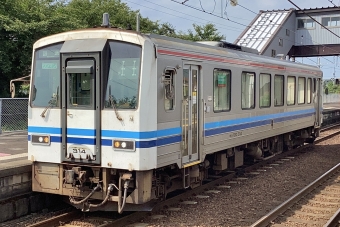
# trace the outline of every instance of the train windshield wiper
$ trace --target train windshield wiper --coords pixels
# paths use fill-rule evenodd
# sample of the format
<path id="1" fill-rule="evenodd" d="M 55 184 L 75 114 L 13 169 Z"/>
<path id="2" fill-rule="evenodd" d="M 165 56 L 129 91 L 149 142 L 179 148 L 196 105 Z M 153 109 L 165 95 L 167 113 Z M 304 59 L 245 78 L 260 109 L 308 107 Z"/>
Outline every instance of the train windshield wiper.
<path id="1" fill-rule="evenodd" d="M 47 116 L 45 115 L 48 109 L 54 106 L 57 106 L 58 100 L 58 96 L 59 86 L 58 86 L 56 91 L 56 95 L 55 93 L 53 94 L 51 99 L 48 102 L 48 107 L 47 105 L 43 111 L 40 116 L 43 118 L 44 118 Z"/>
<path id="2" fill-rule="evenodd" d="M 116 108 L 115 99 L 113 96 L 114 95 L 109 94 L 109 103 L 110 107 L 111 107 L 113 108 L 116 115 L 116 118 L 120 121 L 124 120 L 119 116 L 119 115 Z"/>

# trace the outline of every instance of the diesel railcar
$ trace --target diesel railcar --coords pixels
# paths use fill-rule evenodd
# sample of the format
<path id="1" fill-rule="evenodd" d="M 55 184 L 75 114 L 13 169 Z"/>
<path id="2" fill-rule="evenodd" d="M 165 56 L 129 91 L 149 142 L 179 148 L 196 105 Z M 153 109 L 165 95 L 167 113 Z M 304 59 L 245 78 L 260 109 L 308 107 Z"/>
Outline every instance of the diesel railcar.
<path id="1" fill-rule="evenodd" d="M 196 43 L 163 36 L 142 34 L 138 32 L 112 28 L 107 26 L 66 32 L 43 38 L 34 43 L 28 117 L 28 158 L 33 161 L 32 191 L 63 195 L 71 204 L 86 211 L 103 210 L 144 210 L 155 201 L 165 198 L 168 193 L 180 189 L 199 186 L 210 174 L 242 166 L 246 160 L 259 160 L 314 140 L 319 134 L 322 116 L 321 90 L 322 72 L 316 67 L 301 64 L 279 59 L 261 56 L 248 49 L 223 42 Z"/>

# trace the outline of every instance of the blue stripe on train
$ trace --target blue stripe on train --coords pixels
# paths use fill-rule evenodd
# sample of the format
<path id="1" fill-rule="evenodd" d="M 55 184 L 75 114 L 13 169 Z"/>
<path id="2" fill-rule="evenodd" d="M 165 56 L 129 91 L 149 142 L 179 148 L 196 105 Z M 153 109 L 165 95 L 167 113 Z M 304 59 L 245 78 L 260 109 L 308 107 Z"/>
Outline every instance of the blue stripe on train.
<path id="1" fill-rule="evenodd" d="M 254 127 L 262 126 L 271 124 L 272 120 L 277 123 L 297 119 L 311 116 L 315 113 L 315 109 L 307 109 L 309 110 L 304 110 L 272 114 L 252 117 L 247 118 L 227 120 L 223 121 L 206 123 L 204 135 L 207 136 L 211 136 L 225 133 L 240 130 L 242 130 Z M 145 141 L 136 141 L 136 148 L 146 148 L 171 144 L 180 142 L 182 130 L 180 126 L 176 128 L 172 128 L 146 132 L 121 131 L 109 130 L 102 130 L 102 137 L 106 137 L 130 139 L 150 139 Z M 61 129 L 62 128 L 29 126 L 27 131 L 30 133 L 61 134 Z M 89 136 L 95 136 L 95 129 L 72 129 L 68 129 L 68 135 Z M 94 145 L 95 143 L 95 138 L 90 138 L 68 137 L 67 140 L 70 143 Z M 112 139 L 102 139 L 101 141 L 103 146 L 112 146 Z M 51 136 L 51 142 L 61 142 L 61 136 Z M 30 136 L 28 136 L 28 140 L 30 141 Z"/>
<path id="2" fill-rule="evenodd" d="M 181 141 L 181 135 L 177 135 L 171 137 L 161 138 L 156 140 L 140 141 L 135 141 L 135 144 L 136 148 L 147 148 L 172 144 L 173 143 L 177 143 Z M 91 145 L 95 145 L 95 139 L 83 138 L 68 137 L 67 140 L 68 143 L 79 144 Z M 113 140 L 107 139 L 102 139 L 101 142 L 102 146 L 113 146 L 112 141 Z M 60 143 L 62 142 L 61 136 L 50 136 L 51 142 Z M 28 141 L 31 141 L 31 135 L 28 135 Z"/>
<path id="3" fill-rule="evenodd" d="M 286 116 L 284 117 L 271 119 L 253 122 L 243 124 L 233 125 L 225 127 L 215 128 L 216 129 L 205 130 L 205 136 L 211 136 L 225 133 L 235 131 L 261 126 L 270 125 L 272 122 L 273 119 L 273 123 L 277 123 L 292 120 L 307 117 L 311 116 L 315 113 L 306 113 L 304 114 L 294 115 L 290 116 Z"/>
<path id="4" fill-rule="evenodd" d="M 102 137 L 122 138 L 137 139 L 148 139 L 162 137 L 172 136 L 177 134 L 181 134 L 181 127 L 177 127 L 175 128 L 161 129 L 161 130 L 145 132 L 124 131 L 110 130 L 102 130 Z M 30 133 L 61 134 L 62 132 L 61 128 L 51 127 L 47 127 L 29 126 L 28 128 L 28 132 Z M 95 136 L 96 130 L 94 129 L 84 129 L 72 128 L 68 128 L 67 130 L 67 134 L 69 135 L 88 136 Z"/>
<path id="5" fill-rule="evenodd" d="M 205 125 L 205 129 L 208 130 L 210 129 L 224 127 L 234 125 L 249 123 L 260 121 L 275 119 L 283 119 L 283 122 L 287 117 L 300 115 L 305 114 L 311 114 L 315 113 L 315 109 L 305 109 L 307 110 L 303 110 L 288 112 L 279 113 L 264 115 L 251 117 L 235 119 L 206 123 Z"/>

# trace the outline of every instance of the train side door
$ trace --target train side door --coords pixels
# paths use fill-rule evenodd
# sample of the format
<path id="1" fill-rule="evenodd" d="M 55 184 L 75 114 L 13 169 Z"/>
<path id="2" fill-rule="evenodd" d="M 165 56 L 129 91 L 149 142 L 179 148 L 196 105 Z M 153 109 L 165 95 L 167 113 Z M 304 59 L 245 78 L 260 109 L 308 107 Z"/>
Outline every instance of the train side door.
<path id="1" fill-rule="evenodd" d="M 62 109 L 62 146 L 64 157 L 62 157 L 64 161 L 99 164 L 100 162 L 100 119 L 100 93 L 100 65 L 97 64 L 101 61 L 97 52 L 92 54 L 80 55 L 76 58 L 64 54 L 62 57 L 63 72 L 62 73 Z"/>
<path id="2" fill-rule="evenodd" d="M 199 76 L 200 74 L 198 66 L 194 65 L 184 65 L 183 70 L 183 78 L 182 111 L 182 164 L 185 168 L 189 164 L 198 160 L 199 158 L 199 115 L 199 100 L 200 94 L 199 87 L 200 80 Z"/>

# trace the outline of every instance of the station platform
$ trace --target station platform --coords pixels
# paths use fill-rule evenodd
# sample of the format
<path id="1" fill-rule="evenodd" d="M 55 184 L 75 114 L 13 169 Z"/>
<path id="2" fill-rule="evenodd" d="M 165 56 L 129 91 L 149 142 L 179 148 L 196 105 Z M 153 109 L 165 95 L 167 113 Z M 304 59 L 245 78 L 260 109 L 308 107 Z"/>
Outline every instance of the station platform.
<path id="1" fill-rule="evenodd" d="M 323 109 L 324 111 L 333 110 L 340 110 L 340 102 L 338 103 L 324 103 L 323 105 Z"/>
<path id="2" fill-rule="evenodd" d="M 30 192 L 31 190 L 32 168 L 31 166 L 32 162 L 28 160 L 27 153 L 27 131 L 23 131 L 19 132 L 12 132 L 4 133 L 0 134 L 0 189 L 2 193 L 0 195 L 0 201 Z"/>
<path id="3" fill-rule="evenodd" d="M 1 167 L 3 163 L 8 163 L 10 159 L 12 161 L 23 160 L 27 160 L 27 131 L 21 131 L 19 132 L 9 132 L 1 134 L 0 135 L 0 165 Z"/>

